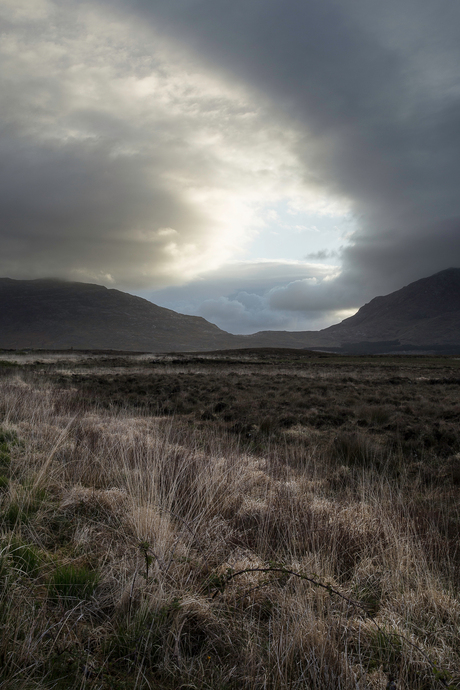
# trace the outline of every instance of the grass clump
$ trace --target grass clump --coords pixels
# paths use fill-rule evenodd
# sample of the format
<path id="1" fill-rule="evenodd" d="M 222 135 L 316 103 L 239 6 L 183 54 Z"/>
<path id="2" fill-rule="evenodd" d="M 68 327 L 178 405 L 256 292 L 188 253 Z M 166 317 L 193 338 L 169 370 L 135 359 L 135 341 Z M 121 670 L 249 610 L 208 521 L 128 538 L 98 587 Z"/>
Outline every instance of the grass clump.
<path id="1" fill-rule="evenodd" d="M 8 470 L 10 466 L 11 460 L 11 447 L 19 444 L 18 440 L 17 435 L 14 431 L 6 430 L 0 428 L 0 470 L 4 472 Z"/>
<path id="2" fill-rule="evenodd" d="M 40 553 L 36 546 L 22 541 L 18 538 L 14 536 L 8 547 L 8 551 L 13 567 L 18 573 L 22 573 L 32 577 L 38 573 L 40 562 Z"/>
<path id="3" fill-rule="evenodd" d="M 47 499 L 46 491 L 39 489 L 34 489 L 33 487 L 19 486 L 12 497 L 1 515 L 6 526 L 10 529 L 15 529 L 15 527 L 22 525 L 27 526 L 44 505 Z M 10 481 L 7 481 L 6 486 L 10 486 Z"/>
<path id="4" fill-rule="evenodd" d="M 97 572 L 85 566 L 71 565 L 59 565 L 51 575 L 49 581 L 49 593 L 52 600 L 59 601 L 67 606 L 73 605 L 79 601 L 90 599 L 93 594 L 98 582 L 99 577 Z"/>

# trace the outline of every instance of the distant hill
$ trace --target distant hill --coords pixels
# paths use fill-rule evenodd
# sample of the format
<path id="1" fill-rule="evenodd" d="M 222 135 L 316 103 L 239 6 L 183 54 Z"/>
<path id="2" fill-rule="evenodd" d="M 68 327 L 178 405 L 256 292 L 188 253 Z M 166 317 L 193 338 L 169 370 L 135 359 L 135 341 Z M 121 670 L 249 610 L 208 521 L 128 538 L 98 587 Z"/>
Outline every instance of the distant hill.
<path id="1" fill-rule="evenodd" d="M 353 343 L 370 343 L 382 341 L 397 342 L 401 346 L 448 348 L 460 346 L 460 268 L 452 268 L 440 272 L 432 276 L 418 280 L 401 289 L 386 296 L 375 298 L 365 305 L 353 316 L 335 325 L 321 331 L 322 336 L 343 346 Z"/>
<path id="2" fill-rule="evenodd" d="M 359 309 L 355 315 L 337 324 L 320 331 L 288 332 L 266 331 L 246 337 L 246 347 L 300 347 L 352 353 L 370 353 L 407 351 L 460 352 L 460 268 L 451 268 L 412 283 L 386 296 L 377 297 Z"/>
<path id="3" fill-rule="evenodd" d="M 153 352 L 178 351 L 198 351 L 261 347 L 306 348 L 359 353 L 411 350 L 426 350 L 444 352 L 460 351 L 460 268 L 452 268 L 415 282 L 387 296 L 377 297 L 363 307 L 352 317 L 321 331 L 289 332 L 267 331 L 245 336 L 231 335 L 200 317 L 182 315 L 121 291 L 91 284 L 46 280 L 19 281 L 6 278 L 0 279 L 0 349 L 108 349 Z"/>
<path id="4" fill-rule="evenodd" d="M 0 282 L 0 347 L 4 349 L 12 348 L 59 349 L 105 349 L 151 351 L 218 349 L 225 346 L 227 333 L 200 317 L 181 315 L 171 310 L 160 307 L 144 299 L 113 289 L 108 289 L 98 285 L 50 280 L 30 280 L 22 281 L 2 278 Z"/>

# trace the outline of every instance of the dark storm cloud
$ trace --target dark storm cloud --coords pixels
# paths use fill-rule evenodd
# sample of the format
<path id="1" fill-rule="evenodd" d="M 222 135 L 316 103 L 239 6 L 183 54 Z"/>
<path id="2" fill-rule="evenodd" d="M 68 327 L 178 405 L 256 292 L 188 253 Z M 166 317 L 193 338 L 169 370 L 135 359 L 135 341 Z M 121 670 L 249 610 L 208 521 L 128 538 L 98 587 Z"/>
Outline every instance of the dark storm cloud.
<path id="1" fill-rule="evenodd" d="M 122 157 L 113 161 L 110 145 L 99 141 L 58 143 L 30 141 L 27 137 L 11 135 L 0 140 L 0 165 L 2 257 L 1 262 L 4 274 L 21 277 L 57 275 L 63 267 L 65 277 L 69 275 L 107 279 L 101 268 L 106 267 L 122 281 L 126 273 L 138 272 L 138 284 L 143 284 L 143 276 L 150 274 L 152 264 L 158 263 L 162 249 L 161 234 L 155 243 L 152 237 L 159 228 L 172 225 L 180 228 L 186 225 L 189 232 L 202 220 L 193 216 L 193 212 L 170 191 L 146 184 L 152 165 L 152 159 Z M 155 210 L 155 225 L 149 234 L 152 223 L 152 206 Z M 134 228 L 148 229 L 136 237 Z M 21 275 L 21 265 L 25 270 L 27 275 Z"/>
<path id="2" fill-rule="evenodd" d="M 344 306 L 358 306 L 378 293 L 387 292 L 417 278 L 460 263 L 459 223 L 460 211 L 460 85 L 458 76 L 460 4 L 427 0 L 401 0 L 382 3 L 375 0 L 250 0 L 176 0 L 166 3 L 153 0 L 135 0 L 129 5 L 143 18 L 161 27 L 222 73 L 244 81 L 270 101 L 274 110 L 304 131 L 305 137 L 301 154 L 307 166 L 330 191 L 349 197 L 359 227 L 343 254 L 343 274 L 337 279 L 335 291 L 326 281 L 320 289 L 305 282 L 289 289 L 296 309 L 302 292 L 305 310 L 312 306 L 324 307 L 335 292 Z M 288 308 L 288 289 L 283 287 L 285 299 L 279 297 L 273 302 Z"/>
<path id="3" fill-rule="evenodd" d="M 254 208 L 264 204 L 273 189 L 298 187 L 300 165 L 288 146 L 284 129 L 237 86 L 224 83 L 170 46 L 166 38 L 130 14 L 117 15 L 114 6 L 68 0 L 4 0 L 0 5 L 0 21 L 3 31 L 0 47 L 0 234 L 0 274 L 16 278 L 54 276 L 116 284 L 120 288 L 160 287 L 184 282 L 227 261 L 244 243 L 254 224 Z"/>

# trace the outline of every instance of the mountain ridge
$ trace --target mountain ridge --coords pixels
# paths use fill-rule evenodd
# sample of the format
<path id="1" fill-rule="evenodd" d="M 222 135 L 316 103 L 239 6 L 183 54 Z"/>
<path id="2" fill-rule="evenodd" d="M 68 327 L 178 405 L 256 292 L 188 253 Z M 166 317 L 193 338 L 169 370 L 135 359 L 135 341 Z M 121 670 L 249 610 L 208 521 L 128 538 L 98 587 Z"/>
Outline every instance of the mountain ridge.
<path id="1" fill-rule="evenodd" d="M 0 348 L 94 349 L 151 350 L 167 349 L 176 342 L 179 349 L 206 347 L 213 344 L 220 345 L 219 336 L 224 332 L 201 317 L 182 315 L 154 304 L 142 298 L 111 288 L 94 284 L 47 279 L 24 281 L 0 278 Z"/>
<path id="2" fill-rule="evenodd" d="M 428 277 L 417 280 L 386 296 L 379 296 L 362 306 L 355 315 L 346 319 L 339 324 L 331 326 L 321 332 L 326 336 L 340 339 L 342 344 L 355 340 L 367 340 L 372 341 L 397 339 L 403 344 L 419 345 L 440 343 L 445 344 L 460 344 L 460 268 L 449 268 Z"/>
<path id="3" fill-rule="evenodd" d="M 375 351 L 392 349 L 460 349 L 460 268 L 450 268 L 414 282 L 388 295 L 376 297 L 361 307 L 354 316 L 320 331 L 263 331 L 250 335 L 234 335 L 226 332 L 201 317 L 181 314 L 119 290 L 89 283 L 71 282 L 53 279 L 19 280 L 0 278 L 0 349 L 104 349 L 153 352 L 180 351 L 197 351 L 262 347 L 328 349 L 351 352 Z"/>

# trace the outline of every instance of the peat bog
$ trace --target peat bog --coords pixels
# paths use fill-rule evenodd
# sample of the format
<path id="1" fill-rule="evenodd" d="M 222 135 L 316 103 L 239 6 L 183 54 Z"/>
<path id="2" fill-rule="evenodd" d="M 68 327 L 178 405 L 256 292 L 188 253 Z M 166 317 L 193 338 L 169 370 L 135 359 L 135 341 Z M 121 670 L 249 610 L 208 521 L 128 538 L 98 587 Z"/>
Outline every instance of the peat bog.
<path id="1" fill-rule="evenodd" d="M 309 688 L 413 688 L 460 687 L 460 358 L 452 356 L 344 356 L 296 350 L 259 349 L 211 353 L 167 354 L 5 352 L 0 355 L 0 516 L 1 524 L 0 687 L 43 688 L 247 688 L 251 690 Z"/>

